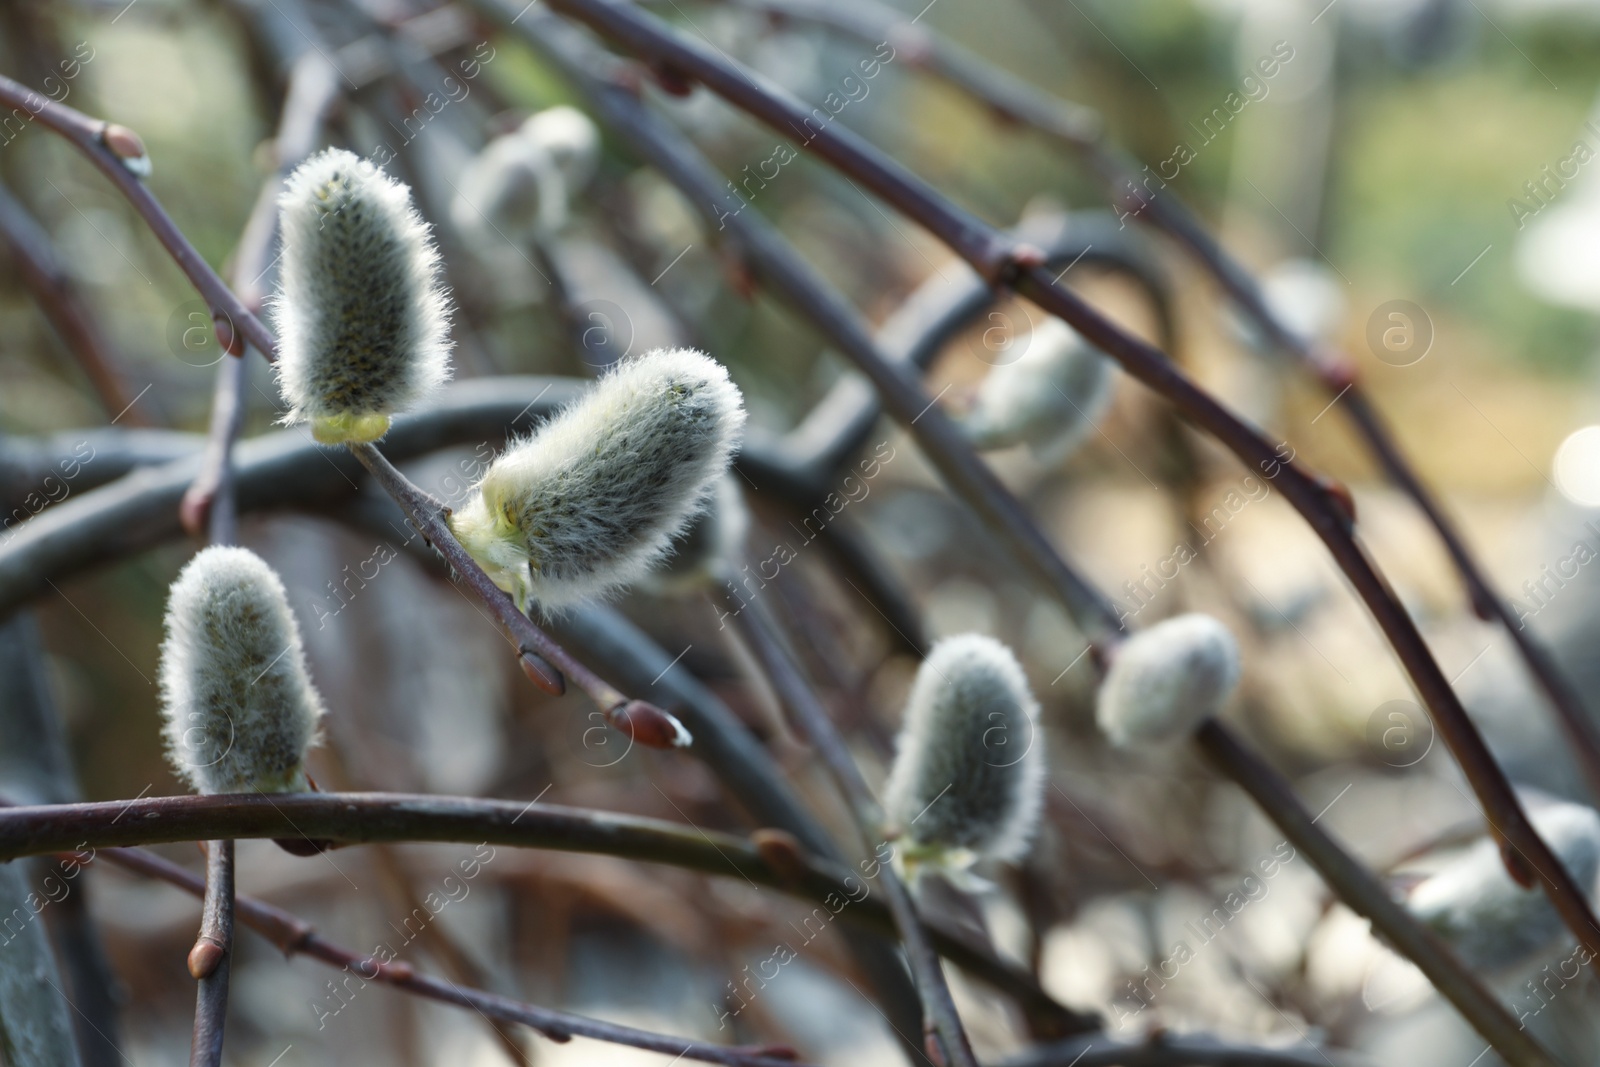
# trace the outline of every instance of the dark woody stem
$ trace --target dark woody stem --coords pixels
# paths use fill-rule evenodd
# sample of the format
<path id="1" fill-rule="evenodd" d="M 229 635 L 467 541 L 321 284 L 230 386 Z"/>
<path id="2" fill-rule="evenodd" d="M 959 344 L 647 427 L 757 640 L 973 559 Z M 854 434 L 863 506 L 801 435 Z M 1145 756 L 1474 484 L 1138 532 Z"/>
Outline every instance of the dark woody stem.
<path id="1" fill-rule="evenodd" d="M 1504 1058 L 1515 1067 L 1554 1067 L 1556 1061 L 1542 1048 L 1501 1003 L 1434 934 L 1397 903 L 1377 877 L 1336 843 L 1301 803 L 1286 780 L 1262 758 L 1247 748 L 1227 725 L 1213 718 L 1200 726 L 1195 735 L 1196 744 L 1216 769 L 1239 785 L 1309 861 L 1349 908 L 1371 921 L 1374 930 L 1425 974 L 1431 983 Z"/>
<path id="2" fill-rule="evenodd" d="M 883 814 L 845 741 L 785 644 L 762 598 L 756 597 L 732 613 L 737 630 L 747 643 L 764 676 L 801 733 L 811 742 L 851 811 L 864 850 L 875 852 L 883 838 Z M 941 1041 L 946 1062 L 962 1067 L 976 1067 L 976 1061 L 937 956 L 908 889 L 891 865 L 884 863 L 880 879 L 923 1004 L 927 1037 Z"/>
<path id="3" fill-rule="evenodd" d="M 781 1049 L 747 1049 L 722 1047 L 632 1028 L 537 1006 L 462 985 L 417 974 L 410 964 L 352 952 L 320 936 L 309 924 L 290 913 L 245 895 L 236 899 L 237 919 L 275 943 L 286 955 L 305 955 L 342 970 L 362 983 L 376 981 L 433 1000 L 469 1008 L 489 1018 L 528 1026 L 553 1041 L 564 1042 L 579 1036 L 732 1067 L 792 1067 L 794 1058 Z M 166 882 L 199 897 L 206 891 L 201 879 L 153 853 L 137 848 L 116 848 L 98 853 L 108 862 Z"/>
<path id="4" fill-rule="evenodd" d="M 1353 536 L 1353 516 L 1334 485 L 1295 464 L 1288 444 L 1274 445 L 1197 386 L 1162 351 L 1128 334 L 1057 282 L 1039 263 L 1042 256 L 961 209 L 824 112 L 810 110 L 786 92 L 633 6 L 608 0 L 551 0 L 551 8 L 584 24 L 678 81 L 698 82 L 783 135 L 797 138 L 807 149 L 938 237 L 992 283 L 1009 287 L 1070 324 L 1091 343 L 1119 361 L 1128 372 L 1175 405 L 1183 416 L 1276 483 L 1321 539 L 1378 622 L 1479 799 L 1494 834 L 1507 844 L 1508 865 L 1520 880 L 1538 879 L 1570 930 L 1587 949 L 1600 956 L 1600 926 L 1585 895 L 1534 828 L 1511 787 L 1404 608 Z M 888 411 L 910 430 L 952 485 L 972 502 L 992 477 L 914 379 L 874 356 L 870 349 L 844 351 L 876 385 Z M 1042 546 L 1056 575 L 1068 569 L 1047 542 Z M 951 473 L 968 473 L 974 463 L 989 477 L 957 481 Z M 1076 591 L 1083 600 L 1095 599 L 1091 590 Z"/>
<path id="5" fill-rule="evenodd" d="M 1600 798 L 1600 725 L 1589 715 L 1578 692 L 1548 651 L 1495 589 L 1454 524 L 1403 453 L 1365 391 L 1352 360 L 1345 354 L 1307 339 L 1288 326 L 1266 301 L 1255 278 L 1206 228 L 1165 182 L 1108 141 L 1101 117 L 1092 109 L 1049 95 L 874 0 L 735 0 L 736 6 L 763 11 L 774 17 L 821 24 L 868 44 L 890 41 L 911 65 L 967 93 L 1004 118 L 1039 131 L 1074 151 L 1101 182 L 1123 218 L 1135 218 L 1174 238 L 1205 269 L 1276 349 L 1297 359 L 1335 399 L 1389 479 L 1414 501 L 1437 533 L 1464 584 L 1474 609 L 1483 619 L 1500 622 L 1557 713 L 1557 719 L 1594 798 Z"/>

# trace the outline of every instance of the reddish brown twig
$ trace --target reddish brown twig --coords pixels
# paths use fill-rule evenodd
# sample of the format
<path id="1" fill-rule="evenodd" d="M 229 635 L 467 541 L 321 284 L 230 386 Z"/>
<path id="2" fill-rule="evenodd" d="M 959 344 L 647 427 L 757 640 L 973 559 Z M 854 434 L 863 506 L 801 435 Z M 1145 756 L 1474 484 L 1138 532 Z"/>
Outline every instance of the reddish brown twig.
<path id="1" fill-rule="evenodd" d="M 881 864 L 879 876 L 925 1010 L 924 1030 L 931 1049 L 935 1041 L 941 1043 L 945 1062 L 959 1067 L 976 1067 L 976 1060 L 942 970 L 942 966 L 906 885 L 883 853 L 891 848 L 882 838 L 883 814 L 843 737 L 785 645 L 763 600 L 757 596 L 731 613 L 737 629 L 746 642 L 768 683 L 795 724 L 816 750 L 853 817 L 861 846 Z"/>
<path id="2" fill-rule="evenodd" d="M 57 103 L 9 78 L 0 75 L 0 106 L 25 111 L 34 120 L 66 138 L 105 174 L 140 215 L 209 306 L 218 328 L 240 334 L 270 360 L 275 358 L 275 342 L 269 330 L 251 313 L 207 264 L 130 167 L 148 164 L 141 141 L 130 129 L 89 117 L 70 107 Z"/>
<path id="3" fill-rule="evenodd" d="M 338 98 L 335 72 L 316 50 L 308 50 L 294 66 L 273 146 L 276 165 L 270 178 L 263 184 L 242 233 L 232 267 L 233 289 L 251 314 L 259 314 L 266 296 L 262 280 L 269 271 L 277 226 L 277 199 L 286 175 L 316 147 L 325 116 Z M 240 340 L 229 331 L 218 334 L 225 351 L 218 363 L 207 447 L 200 471 L 179 507 L 184 528 L 195 537 L 206 531 L 210 543 L 233 543 L 237 538 L 237 518 L 233 492 L 233 447 L 244 423 L 243 393 L 248 373 Z"/>
<path id="4" fill-rule="evenodd" d="M 747 1048 L 716 1046 L 539 1007 L 494 994 L 417 974 L 410 964 L 397 960 L 383 960 L 353 952 L 318 935 L 310 925 L 290 913 L 244 895 L 235 900 L 239 920 L 276 944 L 287 955 L 303 954 L 353 975 L 360 982 L 380 982 L 430 999 L 472 1009 L 487 1017 L 529 1026 L 554 1042 L 565 1042 L 576 1036 L 639 1048 L 699 1061 L 742 1067 L 794 1067 L 797 1058 L 787 1048 Z M 108 862 L 166 882 L 198 897 L 207 894 L 206 882 L 186 870 L 142 849 L 116 849 L 100 852 Z"/>
<path id="5" fill-rule="evenodd" d="M 644 700 L 631 700 L 565 651 L 515 606 L 509 595 L 500 590 L 452 535 L 445 520 L 449 510 L 411 483 L 371 444 L 350 444 L 349 449 L 387 493 L 402 507 L 425 539 L 441 554 L 463 584 L 494 614 L 497 622 L 519 649 L 525 673 L 545 690 L 558 694 L 564 690 L 563 673 L 577 684 L 605 715 L 609 723 L 643 745 L 660 748 L 677 747 L 690 743 L 690 735 L 674 717 Z"/>
<path id="6" fill-rule="evenodd" d="M 1243 788 L 1298 850 L 1302 852 L 1346 905 L 1372 922 L 1375 931 L 1416 965 L 1433 985 L 1509 1063 L 1529 1067 L 1552 1067 L 1556 1062 L 1497 999 L 1433 933 L 1396 902 L 1381 881 L 1335 842 L 1300 802 L 1287 781 L 1258 755 L 1248 749 L 1226 725 L 1211 719 L 1196 731 L 1195 743 L 1218 770 Z"/>
<path id="7" fill-rule="evenodd" d="M 235 899 L 234 888 L 234 842 L 230 840 L 207 841 L 206 876 L 202 888 L 203 904 L 201 930 L 188 958 L 188 969 L 198 984 L 190 1063 L 192 1067 L 217 1067 L 221 1064 L 232 955 Z"/>
<path id="8" fill-rule="evenodd" d="M 1568 927 L 1585 947 L 1600 956 L 1600 925 L 1585 895 L 1533 827 L 1514 792 L 1407 613 L 1354 538 L 1351 513 L 1330 483 L 1297 465 L 1286 445 L 1276 446 L 1233 415 L 1180 371 L 1164 352 L 1133 337 L 1055 281 L 1039 264 L 1040 255 L 958 208 L 917 177 L 838 123 L 820 122 L 791 95 L 634 7 L 609 0 L 551 0 L 550 7 L 587 25 L 655 68 L 670 70 L 679 79 L 698 82 L 782 134 L 800 139 L 806 148 L 941 239 L 985 278 L 1009 287 L 1064 320 L 1245 462 L 1271 479 L 1323 541 L 1384 632 L 1476 794 L 1516 876 L 1540 881 Z M 1015 504 L 914 380 L 882 360 L 871 345 L 840 346 L 877 387 L 888 410 L 911 431 L 941 472 L 976 508 L 1000 498 Z M 1043 571 L 1057 578 L 1070 571 L 1046 541 L 1031 554 L 1049 564 Z M 818 292 L 803 295 L 820 314 L 856 317 L 848 308 L 822 305 Z M 1074 597 L 1081 606 L 1099 599 L 1075 580 Z M 1038 531 L 1029 523 L 1014 532 L 1032 538 Z M 772 262 L 761 265 L 770 278 Z"/>
<path id="9" fill-rule="evenodd" d="M 62 264 L 58 261 L 48 234 L 9 190 L 0 183 L 0 234 L 13 252 L 25 282 L 44 316 L 76 359 L 108 414 L 115 420 L 134 427 L 154 425 L 141 408 L 138 397 L 130 395 L 119 371 L 121 361 Z"/>
<path id="10" fill-rule="evenodd" d="M 1600 725 L 1587 712 L 1583 700 L 1545 646 L 1523 624 L 1508 601 L 1498 593 L 1451 520 L 1399 448 L 1392 433 L 1372 405 L 1348 355 L 1317 344 L 1290 328 L 1266 301 L 1254 276 L 1209 232 L 1165 182 L 1153 191 L 1145 179 L 1149 172 L 1104 138 L 1105 123 L 1093 110 L 1043 92 L 875 0 L 735 0 L 738 5 L 793 19 L 824 25 L 869 44 L 886 40 L 909 55 L 911 64 L 972 96 L 1005 118 L 1040 131 L 1073 150 L 1104 185 L 1114 206 L 1176 239 L 1215 280 L 1275 348 L 1296 358 L 1336 400 L 1388 477 L 1413 500 L 1435 530 L 1461 578 L 1476 614 L 1501 623 L 1550 703 L 1593 797 L 1600 798 Z"/>

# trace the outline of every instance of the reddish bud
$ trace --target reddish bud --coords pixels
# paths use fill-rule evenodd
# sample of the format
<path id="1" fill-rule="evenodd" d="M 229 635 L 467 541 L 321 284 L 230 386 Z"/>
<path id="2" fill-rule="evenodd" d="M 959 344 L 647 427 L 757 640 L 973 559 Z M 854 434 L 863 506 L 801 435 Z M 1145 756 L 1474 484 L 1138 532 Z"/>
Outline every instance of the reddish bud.
<path id="1" fill-rule="evenodd" d="M 561 673 L 539 654 L 531 650 L 523 649 L 519 658 L 519 665 L 526 676 L 536 685 L 544 691 L 555 696 L 563 695 L 565 691 L 565 679 Z"/>
<path id="2" fill-rule="evenodd" d="M 750 834 L 750 841 L 763 862 L 788 883 L 798 883 L 804 880 L 808 872 L 801 843 L 791 832 L 775 828 L 761 828 Z"/>
<path id="3" fill-rule="evenodd" d="M 238 357 L 243 355 L 245 351 L 245 344 L 242 336 L 235 331 L 230 317 L 222 312 L 213 312 L 214 332 L 219 345 L 228 355 Z"/>
<path id="4" fill-rule="evenodd" d="M 692 735 L 674 716 L 643 700 L 633 700 L 613 707 L 606 714 L 608 723 L 615 729 L 628 735 L 632 740 L 651 748 L 684 748 L 692 743 Z"/>
<path id="5" fill-rule="evenodd" d="M 185 532 L 194 537 L 204 537 L 206 532 L 210 511 L 216 495 L 209 489 L 191 485 L 182 498 L 179 509 L 180 522 Z"/>
<path id="6" fill-rule="evenodd" d="M 201 980 L 211 975 L 221 963 L 226 951 L 223 946 L 211 938 L 203 936 L 196 941 L 187 958 L 187 965 L 191 976 L 197 980 Z"/>
<path id="7" fill-rule="evenodd" d="M 1509 841 L 1501 839 L 1499 843 L 1501 858 L 1511 879 L 1524 889 L 1533 889 L 1537 884 L 1537 875 L 1526 859 Z"/>
<path id="8" fill-rule="evenodd" d="M 1359 375 L 1356 365 L 1337 350 L 1325 345 L 1316 345 L 1311 352 L 1311 357 L 1318 376 L 1326 388 L 1338 395 L 1357 383 Z"/>
<path id="9" fill-rule="evenodd" d="M 415 968 L 409 963 L 402 960 L 395 960 L 378 964 L 378 968 L 386 980 L 397 981 L 410 981 L 416 977 Z"/>
<path id="10" fill-rule="evenodd" d="M 924 1044 L 927 1057 L 934 1067 L 948 1067 L 948 1063 L 938 1034 L 931 1020 L 925 1026 Z"/>
<path id="11" fill-rule="evenodd" d="M 145 148 L 139 135 L 129 128 L 116 124 L 107 124 L 101 132 L 101 140 L 129 171 L 138 177 L 147 177 L 151 170 L 151 164 Z"/>
<path id="12" fill-rule="evenodd" d="M 1356 506 L 1351 491 L 1343 482 L 1318 473 L 1314 478 L 1319 488 L 1329 495 L 1335 505 L 1339 509 L 1348 525 L 1353 526 L 1356 520 Z"/>
<path id="13" fill-rule="evenodd" d="M 932 59 L 934 51 L 931 35 L 920 27 L 906 24 L 894 27 L 889 35 L 889 40 L 894 53 L 894 58 L 914 68 L 922 67 Z"/>
<path id="14" fill-rule="evenodd" d="M 1027 243 L 1019 243 L 1013 247 L 1010 256 L 1012 262 L 1018 270 L 1028 270 L 1042 266 L 1047 262 L 1047 257 L 1044 251 L 1035 245 Z"/>
<path id="15" fill-rule="evenodd" d="M 763 1058 L 790 1061 L 796 1061 L 800 1058 L 798 1051 L 791 1046 L 779 1044 L 771 1044 L 755 1046 L 739 1046 L 733 1050 L 743 1055 L 755 1058 Z"/>
<path id="16" fill-rule="evenodd" d="M 695 82 L 688 74 L 677 67 L 666 63 L 651 63 L 648 68 L 657 84 L 667 94 L 678 97 L 688 97 L 693 91 Z"/>
<path id="17" fill-rule="evenodd" d="M 273 841 L 284 851 L 292 855 L 302 857 L 316 856 L 334 847 L 335 842 L 327 839 L 312 839 L 311 838 L 274 838 Z"/>

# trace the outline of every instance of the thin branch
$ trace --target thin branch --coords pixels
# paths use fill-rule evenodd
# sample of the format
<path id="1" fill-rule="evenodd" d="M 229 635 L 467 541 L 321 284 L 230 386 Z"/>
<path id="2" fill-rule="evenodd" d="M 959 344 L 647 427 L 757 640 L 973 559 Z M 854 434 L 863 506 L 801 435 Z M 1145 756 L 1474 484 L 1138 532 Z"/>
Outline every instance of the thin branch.
<path id="1" fill-rule="evenodd" d="M 1116 611 L 1055 553 L 1048 539 L 1019 502 L 966 443 L 959 429 L 925 394 L 908 372 L 884 359 L 859 313 L 811 267 L 771 225 L 741 200 L 729 197 L 727 183 L 674 127 L 646 111 L 637 95 L 637 72 L 594 48 L 570 28 L 537 8 L 522 13 L 514 0 L 472 0 L 472 4 L 549 59 L 588 99 L 603 122 L 635 153 L 661 171 L 717 230 L 726 230 L 746 265 L 777 295 L 810 321 L 871 380 L 889 411 L 906 427 L 944 479 L 1039 581 L 1080 617 L 1097 619 L 1096 634 L 1117 631 Z"/>
<path id="2" fill-rule="evenodd" d="M 458 578 L 491 612 L 520 652 L 524 672 L 545 690 L 557 695 L 564 691 L 563 674 L 568 677 L 600 708 L 608 723 L 637 742 L 655 748 L 682 747 L 691 743 L 691 735 L 673 716 L 644 700 L 630 699 L 566 651 L 516 607 L 509 595 L 495 584 L 455 538 L 445 521 L 449 510 L 412 484 L 372 444 L 350 444 L 348 448 L 367 469 L 377 483 L 401 506 L 426 540 L 441 554 Z"/>
<path id="3" fill-rule="evenodd" d="M 240 334 L 270 360 L 275 358 L 275 342 L 270 332 L 240 301 L 200 255 L 128 165 L 147 161 L 142 145 L 132 130 L 87 116 L 34 91 L 9 78 L 0 75 L 0 107 L 25 111 L 31 118 L 66 138 L 107 176 L 138 213 L 209 306 L 219 333 Z M 226 348 L 232 339 L 219 336 Z"/>
<path id="4" fill-rule="evenodd" d="M 794 1067 L 795 1061 L 785 1049 L 722 1047 L 632 1028 L 537 1006 L 419 974 L 404 961 L 384 960 L 350 951 L 318 935 L 309 924 L 290 913 L 250 897 L 242 895 L 235 900 L 239 920 L 274 943 L 287 955 L 304 955 L 354 975 L 359 980 L 381 982 L 436 1001 L 473 1009 L 485 1016 L 530 1027 L 556 1043 L 579 1036 L 732 1067 Z M 205 883 L 190 872 L 146 850 L 118 848 L 100 853 L 108 862 L 166 882 L 198 897 L 205 893 Z"/>
<path id="5" fill-rule="evenodd" d="M 232 957 L 235 901 L 234 884 L 234 843 L 231 839 L 207 841 L 207 859 L 200 933 L 188 957 L 189 971 L 198 984 L 190 1062 L 191 1067 L 218 1067 L 221 1063 Z"/>
<path id="6" fill-rule="evenodd" d="M 263 184 L 245 226 L 232 268 L 233 288 L 249 311 L 259 314 L 265 297 L 263 278 L 269 273 L 278 217 L 277 201 L 285 176 L 315 149 L 326 114 L 337 100 L 336 74 L 323 57 L 309 49 L 292 68 L 286 99 L 272 148 L 276 163 L 273 173 Z M 243 426 L 245 411 L 243 397 L 248 374 L 243 347 L 235 343 L 218 363 L 206 455 L 199 474 L 184 496 L 180 511 L 185 528 L 197 536 L 204 526 L 212 543 L 233 543 L 237 538 L 237 518 L 234 494 L 233 446 Z"/>
<path id="7" fill-rule="evenodd" d="M 96 451 L 78 475 L 88 484 L 109 472 L 119 478 L 133 468 L 136 476 L 77 495 L 23 524 L 11 540 L 0 539 L 0 614 L 11 611 L 93 565 L 123 558 L 180 536 L 176 504 L 198 465 L 198 436 L 148 431 L 122 434 L 97 429 L 85 435 Z M 792 831 L 814 854 L 831 855 L 835 846 L 785 785 L 781 772 L 734 714 L 667 653 L 613 609 L 589 604 L 556 620 L 564 637 L 587 656 L 607 664 L 631 689 L 670 701 L 695 734 L 693 749 L 760 824 Z M 448 446 L 498 440 L 524 418 L 537 419 L 576 396 L 586 383 L 560 378 L 510 377 L 459 382 L 448 387 L 430 410 L 397 418 L 384 443 L 390 455 L 405 459 Z M 242 510 L 346 508 L 357 493 L 358 464 L 343 453 L 320 448 L 292 430 L 248 441 L 241 447 L 238 478 Z M 955 962 L 996 985 L 1024 1009 L 1035 1032 L 1053 1037 L 1095 1028 L 1098 1020 L 1056 1004 L 1027 976 L 966 945 L 948 941 L 941 944 Z M 915 995 L 893 950 L 875 937 L 852 940 L 850 948 L 891 1011 L 900 987 L 915 1019 Z M 7 440 L 19 450 L 18 468 L 55 470 L 57 456 L 73 455 L 81 440 L 69 434 L 36 442 Z M 768 482 L 776 461 L 749 441 L 738 463 L 748 477 Z M 373 530 L 410 548 L 407 531 L 383 516 L 372 523 Z M 140 471 L 143 462 L 182 454 L 185 441 L 191 457 Z M 886 913 L 873 934 L 894 934 Z"/>
<path id="8" fill-rule="evenodd" d="M 862 875 L 797 848 L 788 852 L 780 870 L 746 839 L 648 818 L 544 804 L 396 793 L 319 793 L 315 794 L 179 796 L 90 803 L 0 808 L 0 862 L 22 856 L 83 849 L 122 848 L 179 841 L 278 838 L 317 840 L 342 845 L 426 842 L 485 844 L 596 854 L 668 865 L 721 877 L 735 877 L 814 903 L 848 902 L 837 915 L 848 924 L 873 933 L 894 933 L 890 909 L 873 895 Z M 999 960 L 959 933 L 930 921 L 934 944 L 947 959 L 1025 1005 L 1079 1032 L 1093 1028 L 1094 1018 L 1068 1011 L 1051 1000 L 1028 975 Z"/>
<path id="9" fill-rule="evenodd" d="M 817 751 L 835 785 L 850 809 L 863 849 L 883 862 L 882 810 L 854 760 L 845 741 L 785 645 L 763 599 L 755 597 L 731 614 L 736 626 L 788 714 Z M 938 957 L 907 888 L 890 863 L 881 862 L 880 881 L 922 1000 L 927 1038 L 942 1042 L 945 1062 L 961 1067 L 976 1067 L 976 1059 L 954 1003 Z"/>
<path id="10" fill-rule="evenodd" d="M 1194 738 L 1203 753 L 1219 771 L 1239 785 L 1309 861 L 1349 908 L 1370 920 L 1377 933 L 1425 974 L 1431 983 L 1510 1064 L 1520 1067 L 1554 1067 L 1556 1061 L 1538 1044 L 1510 1012 L 1435 935 L 1392 898 L 1380 880 L 1340 847 L 1301 803 L 1288 782 L 1267 762 L 1247 748 L 1225 724 L 1212 718 L 1199 728 Z"/>
<path id="11" fill-rule="evenodd" d="M 1286 444 L 1275 446 L 1197 386 L 1160 350 L 1132 336 L 1055 281 L 1037 249 L 1024 246 L 949 202 L 936 190 L 838 123 L 819 120 L 792 95 L 634 7 L 609 0 L 552 0 L 549 5 L 680 80 L 698 82 L 783 135 L 798 137 L 806 148 L 925 228 L 965 259 L 983 277 L 1012 288 L 1067 323 L 1244 461 L 1270 478 L 1323 541 L 1384 632 L 1477 795 L 1493 833 L 1510 847 L 1504 850 L 1512 874 L 1524 882 L 1537 877 L 1570 930 L 1586 948 L 1600 956 L 1600 925 L 1586 896 L 1530 822 L 1518 798 L 1407 613 L 1353 536 L 1353 520 L 1341 493 L 1294 462 Z M 1072 604 L 1085 614 L 1099 599 L 1063 561 L 915 381 L 883 360 L 869 344 L 840 346 L 873 381 L 890 413 L 908 429 L 956 490 L 984 515 L 1001 520 L 1023 558 L 1053 577 L 1072 574 Z M 857 325 L 852 309 L 809 288 L 805 294 L 788 293 L 820 323 L 840 316 Z M 794 283 L 793 276 L 774 278 L 774 262 L 759 264 L 770 282 Z M 713 218 L 726 195 L 720 192 L 708 202 Z M 474 0 L 481 6 L 498 10 L 502 0 Z M 696 194 L 690 198 L 705 212 L 707 199 Z M 754 213 L 742 213 L 729 218 L 729 225 Z M 1052 581 L 1059 596 L 1066 588 Z"/>
<path id="12" fill-rule="evenodd" d="M 994 1067 L 1333 1067 L 1334 1062 L 1320 1047 L 1303 1045 L 1289 1048 L 1267 1048 L 1230 1043 L 1202 1034 L 1175 1034 L 1163 1031 L 1140 1043 L 1111 1040 L 1102 1035 L 1075 1038 L 1031 1048 L 995 1062 Z"/>
<path id="13" fill-rule="evenodd" d="M 152 425 L 137 397 L 130 394 L 120 372 L 122 361 L 56 255 L 49 236 L 18 199 L 0 183 L 0 234 L 16 258 L 22 277 L 43 314 L 80 366 L 109 416 L 132 426 Z"/>
<path id="14" fill-rule="evenodd" d="M 1588 713 L 1582 698 L 1545 646 L 1522 623 L 1509 602 L 1498 593 L 1451 520 L 1403 453 L 1371 402 L 1348 355 L 1299 334 L 1267 303 L 1255 278 L 1208 230 L 1163 180 L 1153 192 L 1147 182 L 1148 171 L 1104 137 L 1104 122 L 1094 110 L 1047 94 L 875 0 L 737 0 L 735 5 L 826 26 L 869 44 L 891 40 L 915 66 L 980 100 L 1001 117 L 1032 127 L 1059 141 L 1084 160 L 1123 212 L 1175 238 L 1217 282 L 1276 349 L 1297 358 L 1328 392 L 1338 395 L 1342 412 L 1353 424 L 1388 478 L 1415 502 L 1438 535 L 1461 578 L 1475 611 L 1486 620 L 1499 620 L 1526 663 L 1528 671 L 1547 696 L 1593 798 L 1600 798 L 1600 724 Z"/>

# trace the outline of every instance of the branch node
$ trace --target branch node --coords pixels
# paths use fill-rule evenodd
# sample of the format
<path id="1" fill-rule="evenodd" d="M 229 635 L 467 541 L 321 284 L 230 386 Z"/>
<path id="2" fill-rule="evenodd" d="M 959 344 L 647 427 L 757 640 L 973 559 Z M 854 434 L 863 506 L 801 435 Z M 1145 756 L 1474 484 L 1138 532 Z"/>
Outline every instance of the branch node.
<path id="1" fill-rule="evenodd" d="M 776 874 L 791 885 L 801 884 L 810 873 L 801 843 L 794 834 L 779 828 L 765 827 L 756 830 L 750 836 L 751 843 L 763 862 Z"/>
<path id="2" fill-rule="evenodd" d="M 334 847 L 336 843 L 329 839 L 302 838 L 274 838 L 273 841 L 284 851 L 294 856 L 303 857 L 316 856 Z"/>

